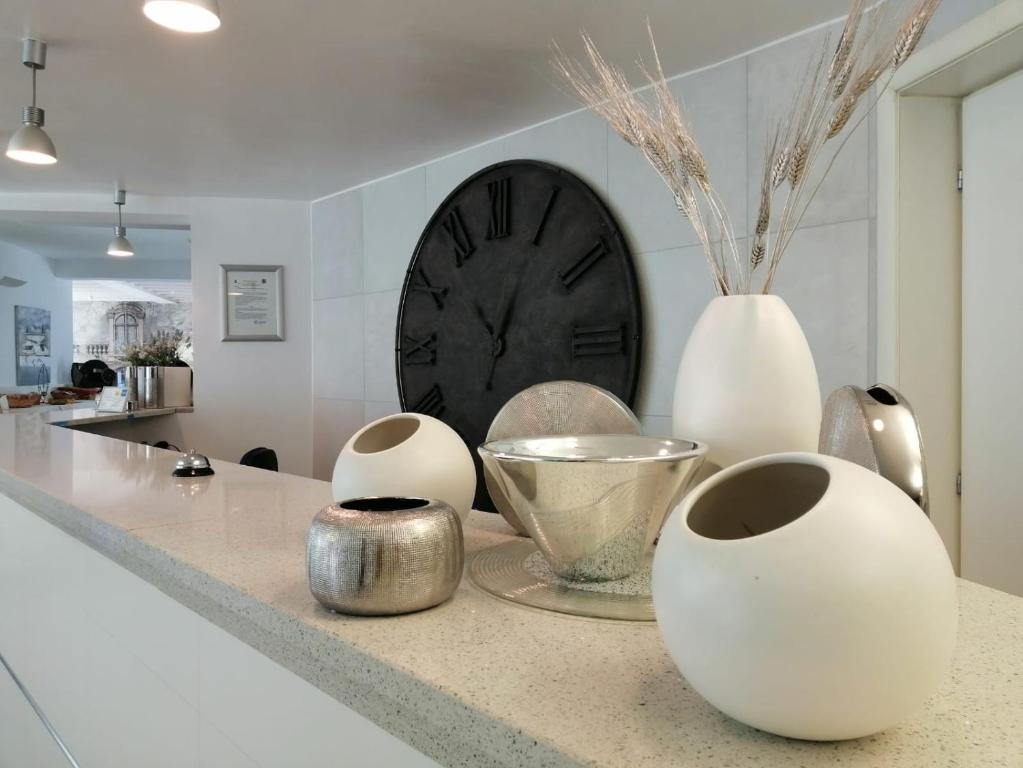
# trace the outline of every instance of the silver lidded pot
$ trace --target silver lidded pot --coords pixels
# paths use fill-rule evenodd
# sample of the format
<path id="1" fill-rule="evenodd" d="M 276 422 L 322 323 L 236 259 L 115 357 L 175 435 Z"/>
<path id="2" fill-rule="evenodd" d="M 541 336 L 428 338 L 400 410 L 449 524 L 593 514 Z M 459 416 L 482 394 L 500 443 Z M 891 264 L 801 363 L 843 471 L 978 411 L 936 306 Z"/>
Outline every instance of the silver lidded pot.
<path id="1" fill-rule="evenodd" d="M 307 537 L 307 563 L 310 591 L 321 604 L 335 612 L 362 615 L 393 615 L 414 612 L 438 605 L 452 596 L 462 577 L 464 558 L 463 534 L 460 520 L 453 508 L 444 502 L 401 497 L 371 497 L 340 502 L 323 508 L 314 518 Z"/>

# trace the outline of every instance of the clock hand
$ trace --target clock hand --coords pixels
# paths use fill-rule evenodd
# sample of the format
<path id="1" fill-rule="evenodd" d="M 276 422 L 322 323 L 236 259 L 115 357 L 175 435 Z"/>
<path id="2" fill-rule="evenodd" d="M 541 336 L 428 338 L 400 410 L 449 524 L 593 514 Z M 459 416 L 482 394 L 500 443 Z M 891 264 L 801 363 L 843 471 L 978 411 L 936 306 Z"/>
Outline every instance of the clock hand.
<path id="1" fill-rule="evenodd" d="M 492 388 L 492 382 L 496 367 L 497 358 L 503 354 L 504 348 L 504 335 L 507 329 L 521 281 L 522 271 L 518 271 L 510 285 L 506 283 L 505 290 L 506 294 L 498 322 L 492 332 L 492 340 L 491 359 L 485 387 L 488 390 Z"/>
<path id="2" fill-rule="evenodd" d="M 474 299 L 471 303 L 459 293 L 455 293 L 456 298 L 478 318 L 484 326 L 489 336 L 493 339 L 494 333 L 493 328 L 478 303 Z"/>

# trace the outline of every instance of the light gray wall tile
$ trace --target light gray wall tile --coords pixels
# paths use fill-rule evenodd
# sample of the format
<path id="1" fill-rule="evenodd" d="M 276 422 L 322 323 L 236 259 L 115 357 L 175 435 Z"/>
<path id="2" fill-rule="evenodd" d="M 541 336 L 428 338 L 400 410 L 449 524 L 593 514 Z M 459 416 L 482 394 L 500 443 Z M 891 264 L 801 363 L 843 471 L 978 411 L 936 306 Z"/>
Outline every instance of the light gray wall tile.
<path id="1" fill-rule="evenodd" d="M 331 299 L 325 299 L 313 302 L 313 396 L 319 398 L 350 399 L 362 399 L 364 386 L 364 300 L 361 295 Z"/>
<path id="2" fill-rule="evenodd" d="M 741 237 L 746 230 L 746 132 L 747 116 L 745 63 L 737 60 L 671 82 L 671 89 L 682 98 L 695 135 L 706 157 L 714 185 L 725 204 L 737 235 Z M 612 130 L 608 139 L 608 188 L 613 208 L 635 251 L 649 252 L 692 245 L 699 241 L 691 225 L 677 212 L 671 194 L 640 152 L 623 141 Z"/>
<path id="3" fill-rule="evenodd" d="M 366 425 L 379 419 L 402 412 L 400 405 L 396 399 L 391 401 L 381 402 L 367 400 L 364 404 L 364 418 Z"/>
<path id="4" fill-rule="evenodd" d="M 736 237 L 744 237 L 747 233 L 746 225 L 747 189 L 747 70 L 745 61 L 740 59 L 672 81 L 671 90 L 681 101 L 689 118 L 694 135 L 707 162 L 711 180 L 732 222 Z M 690 229 L 690 239 L 686 245 L 698 242 Z"/>
<path id="5" fill-rule="evenodd" d="M 707 303 L 714 295 L 713 284 L 700 246 L 639 254 L 636 260 L 644 307 L 644 346 L 642 372 L 635 410 L 638 414 L 671 416 L 675 377 L 686 340 Z"/>
<path id="6" fill-rule="evenodd" d="M 314 437 L 313 466 L 314 478 L 322 480 L 330 480 L 337 457 L 348 440 L 364 425 L 363 412 L 363 403 L 360 399 L 342 400 L 314 399 Z"/>
<path id="7" fill-rule="evenodd" d="M 417 168 L 363 188 L 364 290 L 369 293 L 400 288 L 416 245 L 426 222 L 425 183 L 425 169 Z"/>
<path id="8" fill-rule="evenodd" d="M 380 293 L 366 294 L 365 299 L 365 385 L 364 399 L 373 401 L 397 401 L 398 397 L 394 352 L 398 305 L 401 291 L 388 291 Z"/>
<path id="9" fill-rule="evenodd" d="M 511 136 L 505 139 L 505 151 L 510 158 L 546 161 L 568 169 L 579 176 L 604 197 L 607 187 L 607 153 L 608 131 L 606 122 L 590 110 L 576 113 Z"/>
<path id="10" fill-rule="evenodd" d="M 841 22 L 782 42 L 747 56 L 749 76 L 749 130 L 748 231 L 752 231 L 758 211 L 760 189 L 769 139 L 782 117 L 792 112 L 796 92 L 807 72 L 808 65 L 826 46 L 828 50 L 841 33 Z M 807 190 L 812 190 L 833 158 L 834 164 L 806 211 L 801 225 L 806 227 L 865 218 L 869 215 L 869 127 L 865 119 L 857 129 L 852 130 L 846 142 L 844 134 L 827 143 L 818 156 L 807 182 Z M 777 190 L 773 204 L 772 230 L 777 226 L 788 188 L 787 183 Z"/>
<path id="11" fill-rule="evenodd" d="M 431 163 L 426 166 L 426 200 L 427 220 L 444 200 L 461 182 L 474 173 L 488 166 L 511 158 L 509 146 L 504 139 L 481 145 Z"/>
<path id="12" fill-rule="evenodd" d="M 868 385 L 869 366 L 868 361 L 870 224 L 868 220 L 801 229 L 793 239 L 790 249 L 784 256 L 775 285 L 777 294 L 786 300 L 804 330 L 814 355 L 823 396 L 845 384 Z"/>
<path id="13" fill-rule="evenodd" d="M 361 294 L 363 290 L 363 225 L 362 190 L 356 190 L 314 203 L 311 207 L 311 241 L 313 269 L 313 299 L 319 299 Z"/>
<path id="14" fill-rule="evenodd" d="M 639 417 L 644 435 L 652 437 L 670 437 L 673 435 L 672 430 L 672 416 L 667 416 L 646 415 Z"/>

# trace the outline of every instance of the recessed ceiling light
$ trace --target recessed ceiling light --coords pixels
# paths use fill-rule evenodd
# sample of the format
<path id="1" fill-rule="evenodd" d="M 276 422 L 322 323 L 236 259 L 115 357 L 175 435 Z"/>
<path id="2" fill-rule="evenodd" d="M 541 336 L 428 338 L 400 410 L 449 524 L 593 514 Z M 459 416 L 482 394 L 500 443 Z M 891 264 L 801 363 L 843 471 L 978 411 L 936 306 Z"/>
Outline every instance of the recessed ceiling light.
<path id="1" fill-rule="evenodd" d="M 202 33 L 214 31 L 221 25 L 217 0 L 146 0 L 143 7 L 144 14 L 155 23 L 173 30 L 188 33 Z"/>
<path id="2" fill-rule="evenodd" d="M 126 237 L 126 230 L 122 223 L 122 209 L 126 200 L 126 192 L 118 186 L 115 190 L 115 203 L 118 213 L 118 222 L 115 228 L 115 236 L 108 246 L 107 251 L 107 255 L 115 257 L 131 257 L 135 255 L 134 249 L 130 242 Z"/>
<path id="3" fill-rule="evenodd" d="M 43 129 L 45 121 L 45 113 L 43 109 L 36 106 L 36 77 L 39 70 L 45 69 L 46 59 L 46 42 L 26 38 L 23 42 L 23 64 L 32 70 L 32 105 L 23 109 L 22 125 L 10 138 L 6 152 L 7 157 L 20 162 L 37 165 L 51 165 L 57 162 L 57 155 L 53 142 Z"/>

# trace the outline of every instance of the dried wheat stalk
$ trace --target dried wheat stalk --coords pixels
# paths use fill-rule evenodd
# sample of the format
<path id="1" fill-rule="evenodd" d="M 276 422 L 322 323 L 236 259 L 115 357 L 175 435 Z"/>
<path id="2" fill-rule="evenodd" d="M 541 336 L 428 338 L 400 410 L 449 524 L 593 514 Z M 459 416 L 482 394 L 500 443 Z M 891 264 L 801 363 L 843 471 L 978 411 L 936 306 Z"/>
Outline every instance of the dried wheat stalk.
<path id="1" fill-rule="evenodd" d="M 769 293 L 781 259 L 836 156 L 869 111 L 862 108 L 864 98 L 886 73 L 893 73 L 916 49 L 941 0 L 886 0 L 869 9 L 865 0 L 853 0 L 842 34 L 833 50 L 827 39 L 819 55 L 810 60 L 788 112 L 773 131 L 768 142 L 760 191 L 759 206 L 748 259 L 740 258 L 731 220 L 712 182 L 711 173 L 695 139 L 684 110 L 667 83 L 649 22 L 648 28 L 655 66 L 651 72 L 638 63 L 648 82 L 649 98 L 633 89 L 623 71 L 605 60 L 588 34 L 582 35 L 587 61 L 585 65 L 555 46 L 554 68 L 581 101 L 602 116 L 623 139 L 641 152 L 671 193 L 678 211 L 693 224 L 719 294 L 752 293 L 754 276 L 762 265 L 768 265 L 761 292 Z M 812 173 L 825 148 L 838 137 L 843 137 L 820 175 Z M 775 195 L 784 196 L 780 207 Z"/>

